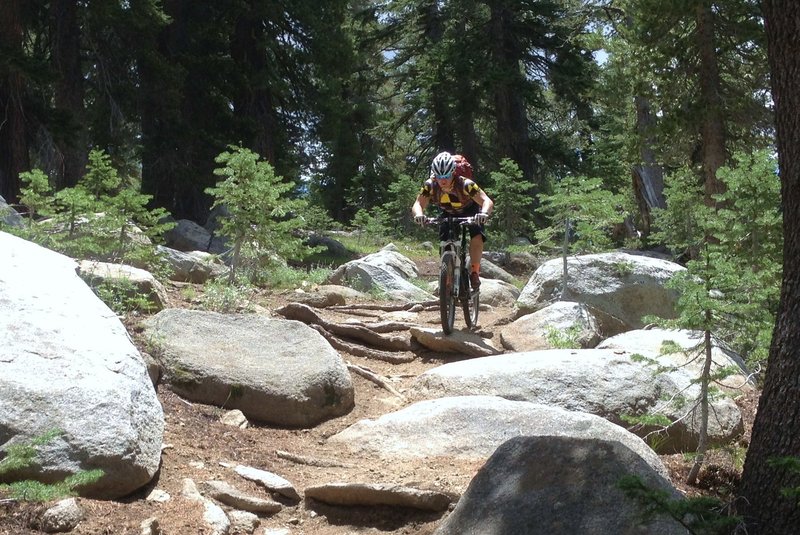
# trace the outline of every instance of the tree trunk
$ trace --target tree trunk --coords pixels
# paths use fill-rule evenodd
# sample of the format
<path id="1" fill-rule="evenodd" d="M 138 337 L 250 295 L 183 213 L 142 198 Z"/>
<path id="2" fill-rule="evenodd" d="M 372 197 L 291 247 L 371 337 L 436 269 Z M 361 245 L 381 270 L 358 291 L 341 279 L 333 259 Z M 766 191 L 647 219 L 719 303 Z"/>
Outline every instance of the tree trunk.
<path id="1" fill-rule="evenodd" d="M 430 90 L 431 106 L 433 118 L 433 142 L 436 153 L 443 150 L 451 152 L 461 152 L 455 145 L 455 137 L 451 114 L 448 102 L 451 79 L 448 74 L 449 65 L 443 64 L 438 67 L 439 71 Z M 435 46 L 441 41 L 443 34 L 442 22 L 438 2 L 429 2 L 421 7 L 424 24 L 424 34 L 425 42 Z"/>
<path id="2" fill-rule="evenodd" d="M 480 106 L 476 94 L 477 90 L 471 87 L 469 81 L 465 80 L 464 84 L 455 90 L 456 112 L 457 123 L 455 127 L 455 132 L 460 142 L 459 152 L 466 157 L 478 172 L 480 164 L 478 158 L 478 137 L 475 130 L 475 112 Z M 456 34 L 463 36 L 467 36 L 467 30 L 465 19 L 456 20 L 457 27 Z M 468 60 L 465 65 L 459 64 L 455 67 L 470 79 Z M 478 181 L 483 181 L 478 176 Z"/>
<path id="3" fill-rule="evenodd" d="M 640 158 L 643 164 L 634 166 L 632 170 L 633 189 L 642 219 L 642 226 L 641 230 L 643 237 L 650 234 L 652 223 L 652 212 L 654 208 L 666 208 L 666 203 L 664 195 L 664 187 L 663 170 L 657 163 L 653 146 L 655 142 L 652 132 L 654 125 L 653 117 L 650 111 L 650 104 L 647 99 L 637 96 L 634 101 L 636 110 L 636 124 L 640 147 Z"/>
<path id="4" fill-rule="evenodd" d="M 513 34 L 513 14 L 504 2 L 491 2 L 490 30 L 493 36 L 493 47 L 491 52 L 494 66 L 500 73 L 496 84 L 494 97 L 496 117 L 497 143 L 501 156 L 513 159 L 521 169 L 524 181 L 533 181 L 533 160 L 530 155 L 527 113 L 520 88 L 523 84 L 520 72 L 520 59 L 523 55 L 512 38 Z M 538 188 L 533 194 L 539 193 Z"/>
<path id="5" fill-rule="evenodd" d="M 699 400 L 699 404 L 701 413 L 698 446 L 694 463 L 687 477 L 686 482 L 691 485 L 695 485 L 707 451 L 708 443 L 709 402 L 708 398 L 712 359 L 712 341 L 711 332 L 707 326 L 704 332 L 704 364 L 702 373 L 700 379 L 701 391 Z M 710 310 L 705 310 L 706 325 L 710 325 L 712 318 L 712 314 Z"/>
<path id="6" fill-rule="evenodd" d="M 30 169 L 28 150 L 27 130 L 23 106 L 24 82 L 22 74 L 13 62 L 3 63 L 7 66 L 0 69 L 0 195 L 10 204 L 18 203 L 20 191 L 19 173 Z M 1 0 L 0 5 L 0 48 L 10 52 L 22 58 L 23 27 L 21 17 L 21 0 Z"/>
<path id="7" fill-rule="evenodd" d="M 800 457 L 800 261 L 800 113 L 800 41 L 796 38 L 800 30 L 800 4 L 793 0 L 764 0 L 762 7 L 765 15 L 769 58 L 772 75 L 772 94 L 775 104 L 777 137 L 782 195 L 784 239 L 784 258 L 781 296 L 765 379 L 738 494 L 741 499 L 737 501 L 739 512 L 744 514 L 749 535 L 768 534 L 777 535 L 795 533 L 800 525 L 800 508 L 795 497 L 783 496 L 781 490 L 800 487 L 800 475 L 770 464 L 770 460 L 789 456 Z"/>
<path id="8" fill-rule="evenodd" d="M 162 207 L 175 214 L 176 210 L 175 187 L 176 175 L 175 170 L 179 168 L 178 151 L 174 140 L 170 140 L 174 128 L 178 121 L 175 88 L 170 88 L 168 74 L 173 75 L 169 59 L 162 51 L 167 48 L 166 44 L 169 28 L 162 28 L 158 35 L 147 33 L 141 36 L 142 41 L 137 49 L 137 66 L 140 80 L 139 101 L 141 119 L 142 151 L 141 159 L 142 167 L 142 191 L 152 196 L 154 205 Z M 143 10 L 145 2 L 131 2 L 134 9 Z"/>
<path id="9" fill-rule="evenodd" d="M 267 84 L 263 83 L 252 83 L 252 80 L 264 79 L 268 68 L 268 62 L 265 54 L 263 22 L 254 18 L 251 4 L 249 9 L 236 20 L 231 46 L 231 55 L 237 65 L 244 69 L 251 82 L 238 88 L 238 93 L 234 99 L 234 115 L 241 120 L 249 122 L 252 126 L 252 134 L 246 145 L 272 165 L 276 165 L 276 146 L 275 133 L 278 128 L 275 99 Z"/>
<path id="10" fill-rule="evenodd" d="M 60 155 L 55 187 L 59 189 L 75 185 L 85 172 L 85 168 L 88 161 L 85 122 L 84 91 L 83 75 L 80 54 L 80 26 L 78 20 L 78 11 L 77 0 L 53 0 L 50 5 L 50 19 L 52 40 L 52 60 L 53 68 L 57 75 L 55 86 L 55 106 L 57 110 L 64 113 L 68 119 L 67 130 L 56 135 L 56 144 Z"/>
<path id="11" fill-rule="evenodd" d="M 722 114 L 722 105 L 720 75 L 715 40 L 715 23 L 711 3 L 705 0 L 696 6 L 697 40 L 700 59 L 700 97 L 703 115 L 701 128 L 702 146 L 702 163 L 704 179 L 705 203 L 709 206 L 717 206 L 712 196 L 725 191 L 725 185 L 717 177 L 717 170 L 726 162 L 725 137 L 725 129 Z"/>
<path id="12" fill-rule="evenodd" d="M 209 183 L 213 166 L 212 158 L 203 150 L 205 141 L 195 118 L 203 113 L 189 92 L 199 93 L 204 90 L 190 79 L 198 74 L 186 65 L 186 57 L 191 54 L 190 17 L 193 4 L 188 0 L 165 0 L 162 5 L 171 22 L 139 49 L 140 90 L 142 143 L 142 191 L 153 196 L 153 204 L 168 209 L 176 219 L 187 219 L 203 224 L 207 218 L 211 202 L 204 190 Z"/>

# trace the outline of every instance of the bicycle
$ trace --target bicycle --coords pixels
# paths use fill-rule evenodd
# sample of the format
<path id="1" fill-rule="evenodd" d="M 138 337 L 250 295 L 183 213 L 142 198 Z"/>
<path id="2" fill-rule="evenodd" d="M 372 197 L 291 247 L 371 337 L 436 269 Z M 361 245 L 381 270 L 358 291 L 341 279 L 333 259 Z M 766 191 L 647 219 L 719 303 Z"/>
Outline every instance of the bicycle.
<path id="1" fill-rule="evenodd" d="M 439 294 L 441 321 L 443 332 L 448 335 L 452 333 L 455 319 L 455 308 L 458 300 L 461 304 L 466 324 L 469 330 L 477 327 L 479 308 L 480 294 L 479 289 L 474 290 L 470 289 L 468 266 L 466 260 L 468 226 L 474 224 L 474 217 L 441 216 L 433 218 L 425 218 L 425 224 L 440 224 L 445 223 L 447 227 L 447 240 L 440 242 L 440 249 L 441 261 L 439 279 Z"/>

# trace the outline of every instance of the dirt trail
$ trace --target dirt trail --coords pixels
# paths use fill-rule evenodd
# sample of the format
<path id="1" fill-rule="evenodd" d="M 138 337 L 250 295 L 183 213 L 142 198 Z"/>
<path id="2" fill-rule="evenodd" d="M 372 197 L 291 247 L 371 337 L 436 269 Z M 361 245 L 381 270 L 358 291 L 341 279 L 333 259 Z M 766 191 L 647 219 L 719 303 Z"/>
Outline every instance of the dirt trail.
<path id="1" fill-rule="evenodd" d="M 150 485 L 126 499 L 115 501 L 79 500 L 87 512 L 86 518 L 72 534 L 141 534 L 141 522 L 155 516 L 164 535 L 194 535 L 205 533 L 201 507 L 181 497 L 184 478 L 191 478 L 197 482 L 215 479 L 227 480 L 241 490 L 257 496 L 268 497 L 263 489 L 235 474 L 229 466 L 242 464 L 270 471 L 290 481 L 301 494 L 306 486 L 336 482 L 393 483 L 458 494 L 464 490 L 479 466 L 448 461 L 413 464 L 386 463 L 378 459 L 355 456 L 346 449 L 329 445 L 327 438 L 364 418 L 375 418 L 400 408 L 403 402 L 393 393 L 362 376 L 354 373 L 355 407 L 349 414 L 323 423 L 311 429 L 283 429 L 260 425 L 239 429 L 219 423 L 225 409 L 187 402 L 179 398 L 165 385 L 158 386 L 158 396 L 163 406 L 166 422 L 161 469 Z M 430 535 L 446 514 L 390 507 L 334 507 L 308 500 L 297 503 L 286 501 L 280 513 L 262 518 L 258 535 L 266 528 L 276 533 L 328 535 L 353 534 Z M 431 368 L 457 359 L 451 355 L 423 351 L 416 352 L 413 361 L 394 364 L 356 356 L 340 351 L 345 361 L 368 369 L 385 378 L 401 394 L 407 390 L 416 377 Z M 0 534 L 39 533 L 25 528 L 43 507 L 37 505 L 1 504 L 0 509 Z M 496 336 L 496 326 L 508 322 L 512 313 L 511 307 L 481 312 L 481 331 L 484 336 Z M 278 451 L 306 457 L 336 461 L 346 467 L 320 467 L 294 462 L 278 455 Z M 287 292 L 259 296 L 260 305 L 271 311 L 292 301 L 293 293 Z M 664 456 L 663 460 L 678 478 L 688 470 L 688 463 L 680 456 Z M 722 488 L 737 476 L 735 467 L 727 466 L 715 472 L 717 488 Z M 419 313 L 417 323 L 425 327 L 437 328 L 439 320 L 438 310 Z M 144 499 L 155 488 L 171 495 L 171 500 L 161 503 Z M 344 321 L 353 316 L 340 312 L 323 311 L 328 321 Z M 171 292 L 174 306 L 190 306 L 175 286 Z M 681 486 L 684 491 L 695 494 L 707 491 Z M 463 318 L 457 318 L 456 329 L 464 328 Z M 754 399 L 749 400 L 749 418 L 752 418 Z M 374 317 L 378 319 L 384 314 L 377 310 Z M 135 326 L 136 320 L 128 320 L 129 326 Z M 360 322 L 370 318 L 358 315 Z"/>

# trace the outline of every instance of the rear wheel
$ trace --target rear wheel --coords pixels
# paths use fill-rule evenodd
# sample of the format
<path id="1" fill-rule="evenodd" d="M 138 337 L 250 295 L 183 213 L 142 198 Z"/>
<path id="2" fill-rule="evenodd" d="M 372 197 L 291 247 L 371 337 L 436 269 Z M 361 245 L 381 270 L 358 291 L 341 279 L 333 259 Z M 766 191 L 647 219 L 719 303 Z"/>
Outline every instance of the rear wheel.
<path id="1" fill-rule="evenodd" d="M 453 329 L 456 304 L 454 294 L 454 282 L 455 268 L 453 254 L 445 254 L 442 258 L 442 263 L 440 268 L 439 287 L 439 293 L 441 322 L 442 328 L 445 334 L 450 334 Z"/>

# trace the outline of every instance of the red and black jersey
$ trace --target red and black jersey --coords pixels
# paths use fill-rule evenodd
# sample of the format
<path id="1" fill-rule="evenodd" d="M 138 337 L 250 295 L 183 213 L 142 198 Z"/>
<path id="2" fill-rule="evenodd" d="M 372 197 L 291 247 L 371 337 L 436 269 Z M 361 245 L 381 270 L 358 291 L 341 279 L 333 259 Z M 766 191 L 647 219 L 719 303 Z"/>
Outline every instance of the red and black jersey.
<path id="1" fill-rule="evenodd" d="M 435 204 L 447 212 L 453 214 L 459 214 L 476 203 L 474 197 L 482 190 L 473 180 L 459 176 L 455 176 L 452 192 L 444 192 L 435 179 L 431 178 L 425 181 L 420 191 L 420 195 L 427 197 Z"/>

